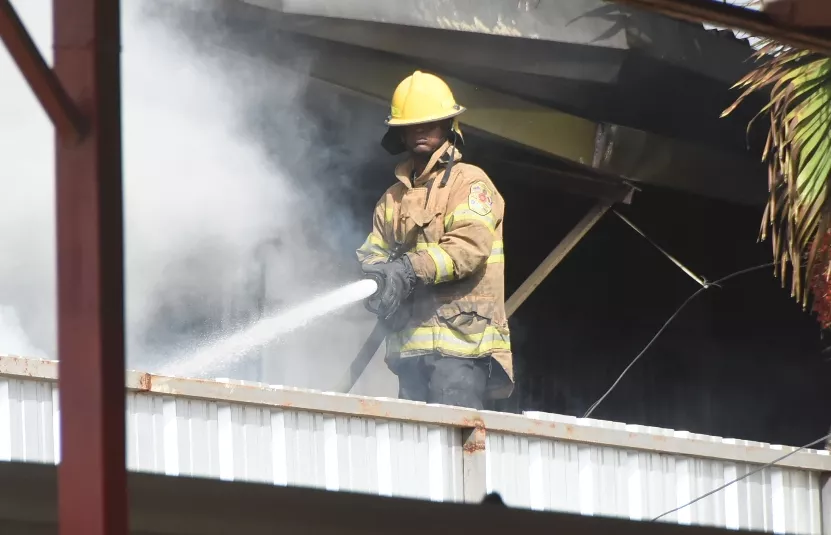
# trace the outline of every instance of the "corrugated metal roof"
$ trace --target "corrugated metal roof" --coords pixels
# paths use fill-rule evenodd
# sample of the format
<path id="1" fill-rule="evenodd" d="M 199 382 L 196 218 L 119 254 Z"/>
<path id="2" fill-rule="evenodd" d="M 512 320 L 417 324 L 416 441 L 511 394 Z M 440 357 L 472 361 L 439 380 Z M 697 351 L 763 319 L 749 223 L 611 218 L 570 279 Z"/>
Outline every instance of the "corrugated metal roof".
<path id="1" fill-rule="evenodd" d="M 782 454 L 787 448 L 623 424 L 536 413 L 521 416 L 407 402 L 229 382 L 167 378 L 130 371 L 127 378 L 127 460 L 130 470 L 350 491 L 442 501 L 477 499 L 491 490 L 501 493 L 508 506 L 647 520 L 680 505 Z M 775 533 L 821 534 L 819 480 L 823 471 L 831 472 L 829 452 L 799 452 L 781 466 L 752 477 L 665 519 L 670 522 L 756 529 Z M 54 463 L 59 459 L 59 412 L 55 362 L 0 357 L 0 459 Z M 484 450 L 467 451 L 463 437 L 475 427 L 485 434 Z M 470 470 L 484 456 L 484 479 Z"/>

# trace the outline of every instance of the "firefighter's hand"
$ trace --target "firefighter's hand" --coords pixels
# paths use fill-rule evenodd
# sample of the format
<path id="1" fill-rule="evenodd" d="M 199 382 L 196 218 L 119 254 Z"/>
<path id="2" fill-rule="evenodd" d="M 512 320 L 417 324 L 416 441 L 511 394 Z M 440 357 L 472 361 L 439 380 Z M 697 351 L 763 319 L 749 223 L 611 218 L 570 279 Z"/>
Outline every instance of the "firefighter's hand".
<path id="1" fill-rule="evenodd" d="M 396 312 L 404 300 L 411 295 L 417 280 L 411 264 L 409 258 L 405 255 L 393 262 L 374 264 L 366 264 L 361 266 L 365 273 L 377 275 L 382 281 L 382 286 L 379 293 L 379 303 L 375 312 L 383 320 L 389 320 Z"/>

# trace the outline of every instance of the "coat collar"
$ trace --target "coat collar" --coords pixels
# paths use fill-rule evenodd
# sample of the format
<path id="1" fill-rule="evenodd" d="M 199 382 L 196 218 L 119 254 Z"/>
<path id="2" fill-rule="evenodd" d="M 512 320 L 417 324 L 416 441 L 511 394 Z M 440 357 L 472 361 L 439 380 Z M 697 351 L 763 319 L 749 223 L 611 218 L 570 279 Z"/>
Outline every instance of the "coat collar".
<path id="1" fill-rule="evenodd" d="M 429 180 L 432 176 L 433 172 L 446 165 L 450 162 L 451 153 L 452 152 L 454 162 L 460 161 L 462 156 L 457 146 L 451 151 L 452 143 L 448 140 L 434 152 L 421 175 L 415 178 L 414 184 L 411 183 L 414 163 L 411 157 L 406 160 L 399 163 L 395 169 L 395 174 L 398 180 L 401 181 L 409 190 L 413 187 L 421 186 Z"/>

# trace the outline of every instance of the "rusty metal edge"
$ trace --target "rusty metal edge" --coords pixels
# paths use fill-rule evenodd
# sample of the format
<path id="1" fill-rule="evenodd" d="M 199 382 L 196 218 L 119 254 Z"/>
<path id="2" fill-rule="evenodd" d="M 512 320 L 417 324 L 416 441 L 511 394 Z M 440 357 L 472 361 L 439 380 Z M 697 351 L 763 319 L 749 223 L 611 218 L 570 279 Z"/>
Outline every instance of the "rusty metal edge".
<path id="1" fill-rule="evenodd" d="M 549 439 L 650 452 L 755 464 L 767 463 L 796 448 L 759 443 L 745 444 L 728 444 L 708 436 L 682 437 L 624 429 L 603 428 L 589 423 L 568 423 L 547 421 L 520 415 L 467 409 L 384 398 L 374 398 L 277 386 L 239 384 L 235 382 L 167 377 L 136 371 L 126 371 L 125 386 L 128 391 L 194 399 L 238 403 L 347 416 L 377 418 L 461 428 L 483 428 L 489 431 L 543 439 Z M 55 381 L 57 376 L 57 362 L 0 356 L 0 376 L 24 379 Z M 810 450 L 798 453 L 778 464 L 783 467 L 831 473 L 831 453 Z"/>
<path id="2" fill-rule="evenodd" d="M 22 357 L 14 355 L 8 356 L 0 356 L 0 376 L 19 378 L 28 378 L 44 380 L 52 382 L 57 381 L 58 371 L 58 362 L 56 361 Z"/>

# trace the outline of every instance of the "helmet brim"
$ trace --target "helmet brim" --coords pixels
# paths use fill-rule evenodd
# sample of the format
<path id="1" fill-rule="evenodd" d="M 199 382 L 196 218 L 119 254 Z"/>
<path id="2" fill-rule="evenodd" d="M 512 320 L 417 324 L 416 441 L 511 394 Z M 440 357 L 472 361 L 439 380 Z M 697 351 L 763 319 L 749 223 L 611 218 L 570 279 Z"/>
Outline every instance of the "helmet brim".
<path id="1" fill-rule="evenodd" d="M 456 117 L 466 111 L 465 107 L 459 105 L 459 109 L 455 110 L 451 113 L 421 118 L 417 120 L 407 119 L 400 119 L 389 117 L 384 121 L 387 126 L 406 126 L 422 124 L 441 121 Z"/>

